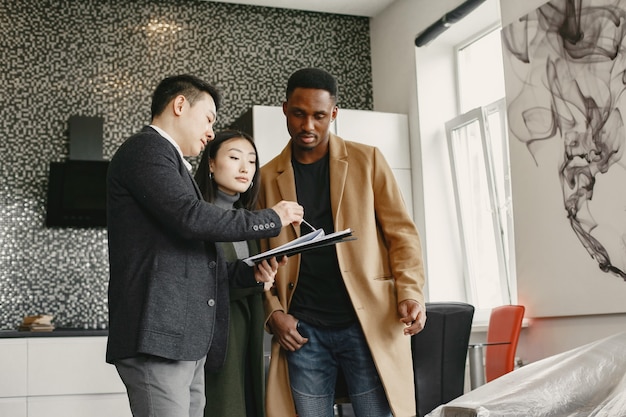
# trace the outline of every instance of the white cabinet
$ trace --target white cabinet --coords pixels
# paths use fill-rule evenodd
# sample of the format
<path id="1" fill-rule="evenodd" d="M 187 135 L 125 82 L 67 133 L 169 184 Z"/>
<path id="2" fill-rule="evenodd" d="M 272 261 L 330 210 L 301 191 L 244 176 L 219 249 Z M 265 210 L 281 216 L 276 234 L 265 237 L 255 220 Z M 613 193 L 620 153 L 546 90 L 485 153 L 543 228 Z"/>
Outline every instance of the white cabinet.
<path id="1" fill-rule="evenodd" d="M 338 135 L 347 140 L 356 141 L 379 148 L 392 168 L 401 169 L 411 169 L 411 165 L 409 149 L 408 117 L 403 114 L 388 113 L 347 109 L 340 109 L 336 121 L 336 131 Z"/>
<path id="2" fill-rule="evenodd" d="M 66 395 L 71 394 L 116 393 L 125 392 L 125 388 L 114 366 L 105 362 L 106 338 L 102 337 L 45 337 L 28 339 L 28 396 Z"/>
<path id="3" fill-rule="evenodd" d="M 0 398 L 0 416 L 15 417 L 27 417 L 27 402 L 26 397 L 13 397 L 11 398 Z M 1 378 L 4 379 L 4 374 Z"/>
<path id="4" fill-rule="evenodd" d="M 43 397 L 28 397 L 28 417 L 132 417 L 126 394 L 94 394 L 92 395 L 74 395 Z"/>
<path id="5" fill-rule="evenodd" d="M 23 417 L 98 417 L 103 416 L 130 417 L 131 413 L 124 386 L 120 379 L 114 366 L 105 362 L 106 336 L 67 337 L 41 336 L 43 337 L 10 338 L 0 339 L 0 416 Z"/>
<path id="6" fill-rule="evenodd" d="M 346 140 L 359 142 L 378 147 L 391 167 L 403 195 L 409 213 L 413 218 L 413 207 L 409 135 L 408 128 L 408 117 L 402 114 L 378 112 L 362 110 L 344 109 L 340 108 L 336 120 L 331 127 L 332 131 Z M 231 125 L 253 135 L 259 154 L 259 161 L 262 166 L 283 150 L 290 138 L 286 125 L 286 119 L 282 111 L 282 107 L 274 106 L 253 106 Z"/>
<path id="7" fill-rule="evenodd" d="M 24 397 L 27 393 L 27 341 L 24 339 L 0 339 L 0 398 L 19 397 Z M 10 415 L 6 414 L 0 412 L 0 415 Z"/>
<path id="8" fill-rule="evenodd" d="M 358 142 L 377 147 L 381 152 L 392 169 L 401 191 L 409 213 L 413 219 L 413 207 L 409 132 L 407 115 L 402 114 L 346 109 L 340 109 L 336 121 L 336 133 L 344 139 Z"/>
<path id="9" fill-rule="evenodd" d="M 0 339 L 0 416 L 23 417 L 27 417 L 27 406 L 26 402 L 27 388 L 27 343 L 25 339 Z"/>

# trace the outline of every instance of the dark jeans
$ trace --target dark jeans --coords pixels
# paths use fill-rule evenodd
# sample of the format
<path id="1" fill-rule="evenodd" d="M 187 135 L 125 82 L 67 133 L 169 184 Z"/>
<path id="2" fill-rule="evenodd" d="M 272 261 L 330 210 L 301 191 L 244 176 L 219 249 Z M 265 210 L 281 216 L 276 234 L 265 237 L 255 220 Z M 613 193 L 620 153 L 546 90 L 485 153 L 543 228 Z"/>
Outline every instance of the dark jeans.
<path id="1" fill-rule="evenodd" d="M 385 394 L 369 349 L 359 323 L 340 329 L 316 327 L 301 321 L 298 324 L 298 331 L 309 340 L 302 348 L 294 352 L 288 352 L 287 357 L 292 393 L 299 417 L 333 417 L 334 392 L 339 367 L 344 374 L 352 406 L 357 417 L 381 417 L 392 416 Z"/>

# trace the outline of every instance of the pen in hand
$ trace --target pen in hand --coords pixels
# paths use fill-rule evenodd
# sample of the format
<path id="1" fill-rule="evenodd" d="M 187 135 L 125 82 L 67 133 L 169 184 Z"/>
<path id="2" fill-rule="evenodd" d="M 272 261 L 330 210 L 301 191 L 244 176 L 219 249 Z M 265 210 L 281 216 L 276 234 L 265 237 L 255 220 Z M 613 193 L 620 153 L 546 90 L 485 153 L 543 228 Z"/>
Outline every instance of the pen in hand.
<path id="1" fill-rule="evenodd" d="M 314 231 L 318 230 L 315 228 L 303 218 L 302 220 L 302 224 L 303 223 L 313 231 Z"/>

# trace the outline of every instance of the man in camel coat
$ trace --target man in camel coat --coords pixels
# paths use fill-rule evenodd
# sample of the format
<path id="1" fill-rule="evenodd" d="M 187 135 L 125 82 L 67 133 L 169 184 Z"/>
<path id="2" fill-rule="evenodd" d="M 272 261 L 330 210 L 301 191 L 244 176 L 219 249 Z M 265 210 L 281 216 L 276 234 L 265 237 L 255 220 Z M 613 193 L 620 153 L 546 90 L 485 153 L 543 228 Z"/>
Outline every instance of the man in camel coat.
<path id="1" fill-rule="evenodd" d="M 351 402 L 357 416 L 415 416 L 416 410 L 410 336 L 422 330 L 426 319 L 423 294 L 424 274 L 419 234 L 408 213 L 390 167 L 377 148 L 344 140 L 330 132 L 330 125 L 337 115 L 337 90 L 335 78 L 323 70 L 308 68 L 293 73 L 287 84 L 287 101 L 282 105 L 291 139 L 281 153 L 262 168 L 261 207 L 267 207 L 281 200 L 296 200 L 305 208 L 305 219 L 315 227 L 324 229 L 326 233 L 352 228 L 356 240 L 305 252 L 292 258 L 277 274 L 274 288 L 265 294 L 267 329 L 273 336 L 266 400 L 267 417 L 289 417 L 332 416 L 337 374 L 340 370 L 344 374 Z M 283 229 L 279 236 L 261 242 L 263 249 L 273 248 L 310 231 L 303 225 Z"/>

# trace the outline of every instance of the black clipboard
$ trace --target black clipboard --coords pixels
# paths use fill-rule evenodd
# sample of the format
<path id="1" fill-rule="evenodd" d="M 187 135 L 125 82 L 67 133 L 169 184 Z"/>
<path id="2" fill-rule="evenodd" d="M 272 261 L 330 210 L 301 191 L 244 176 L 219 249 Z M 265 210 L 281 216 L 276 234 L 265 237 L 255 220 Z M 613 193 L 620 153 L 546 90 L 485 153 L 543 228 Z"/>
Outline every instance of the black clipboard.
<path id="1" fill-rule="evenodd" d="M 356 237 L 353 237 L 351 229 L 347 229 L 326 235 L 322 229 L 318 229 L 313 232 L 302 236 L 278 247 L 247 258 L 243 260 L 247 265 L 251 266 L 264 260 L 274 257 L 290 256 L 310 250 L 339 243 L 356 240 Z"/>

